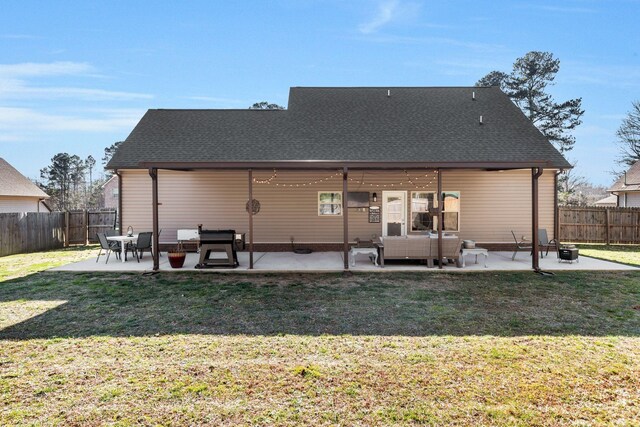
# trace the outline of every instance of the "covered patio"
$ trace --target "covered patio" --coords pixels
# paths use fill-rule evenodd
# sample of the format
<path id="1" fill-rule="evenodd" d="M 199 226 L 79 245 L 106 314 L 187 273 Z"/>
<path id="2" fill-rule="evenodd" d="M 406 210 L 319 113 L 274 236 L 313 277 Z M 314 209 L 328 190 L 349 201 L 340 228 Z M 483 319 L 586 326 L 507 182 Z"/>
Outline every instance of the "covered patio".
<path id="1" fill-rule="evenodd" d="M 309 254 L 297 254 L 289 252 L 254 252 L 254 262 L 253 269 L 249 269 L 249 252 L 238 252 L 240 267 L 233 269 L 226 268 L 194 269 L 200 255 L 188 252 L 184 267 L 180 269 L 172 269 L 165 254 L 159 257 L 159 272 L 191 272 L 195 274 L 245 272 L 243 273 L 288 272 L 344 272 L 344 261 L 342 252 L 332 251 L 330 252 L 316 252 Z M 350 266 L 350 271 L 387 273 L 400 272 L 434 272 L 461 273 L 486 271 L 522 271 L 531 270 L 531 256 L 525 252 L 519 253 L 512 262 L 512 252 L 490 251 L 485 267 L 481 256 L 476 265 L 473 255 L 467 257 L 465 268 L 457 268 L 455 264 L 445 264 L 442 269 L 434 268 L 415 262 L 387 262 L 384 267 L 376 266 L 364 256 L 357 259 L 355 266 Z M 131 259 L 124 263 L 113 259 L 105 264 L 102 260 L 96 263 L 95 258 L 55 268 L 52 271 L 74 271 L 91 272 L 95 271 L 112 272 L 142 272 L 153 271 L 153 258 L 146 255 L 139 263 Z M 637 267 L 581 256 L 578 263 L 558 262 L 556 255 L 551 253 L 539 260 L 541 271 L 558 271 L 562 270 L 579 271 L 607 271 L 638 270 Z"/>

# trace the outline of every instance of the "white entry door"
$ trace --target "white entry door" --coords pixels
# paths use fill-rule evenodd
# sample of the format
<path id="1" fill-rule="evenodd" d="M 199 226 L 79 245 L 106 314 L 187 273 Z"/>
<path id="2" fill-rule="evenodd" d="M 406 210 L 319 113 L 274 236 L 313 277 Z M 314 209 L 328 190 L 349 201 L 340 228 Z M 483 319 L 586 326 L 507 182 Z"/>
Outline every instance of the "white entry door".
<path id="1" fill-rule="evenodd" d="M 407 193 L 404 191 L 383 191 L 382 195 L 383 199 L 382 214 L 382 236 L 395 236 L 406 235 L 406 201 Z"/>

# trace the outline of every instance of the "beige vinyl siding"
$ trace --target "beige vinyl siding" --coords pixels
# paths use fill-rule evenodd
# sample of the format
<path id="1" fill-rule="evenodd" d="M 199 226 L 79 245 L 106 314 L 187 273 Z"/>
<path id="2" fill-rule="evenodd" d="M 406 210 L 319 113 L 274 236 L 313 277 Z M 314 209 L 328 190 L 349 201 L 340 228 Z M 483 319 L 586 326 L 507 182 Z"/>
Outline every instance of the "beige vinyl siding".
<path id="1" fill-rule="evenodd" d="M 621 207 L 640 207 L 640 192 L 624 192 L 620 194 L 619 199 L 621 202 Z"/>
<path id="2" fill-rule="evenodd" d="M 254 218 L 254 242 L 259 243 L 288 243 L 291 236 L 299 243 L 333 243 L 342 241 L 342 216 L 318 216 L 318 191 L 342 191 L 342 176 L 331 171 L 309 172 L 279 171 L 276 179 L 269 184 L 254 184 L 254 198 L 261 203 L 261 210 Z M 163 229 L 160 241 L 175 241 L 177 228 L 194 228 L 200 223 L 206 228 L 232 228 L 239 232 L 248 231 L 248 216 L 244 208 L 248 198 L 248 175 L 246 171 L 199 171 L 181 172 L 160 170 L 159 175 L 159 226 Z M 459 170 L 443 172 L 443 191 L 460 191 L 460 237 L 481 242 L 512 242 L 511 229 L 519 236 L 531 237 L 531 170 L 494 172 Z M 152 224 L 151 197 L 151 179 L 146 171 L 123 170 L 123 227 L 132 226 L 135 231 L 151 230 Z M 437 183 L 433 181 L 428 188 L 417 189 L 410 184 L 396 185 L 407 178 L 402 171 L 354 171 L 348 176 L 359 181 L 364 179 L 366 186 L 350 180 L 349 191 L 366 191 L 378 193 L 378 201 L 372 205 L 381 206 L 384 184 L 395 184 L 385 189 L 407 191 L 407 221 L 410 221 L 410 191 L 435 191 Z M 547 169 L 540 179 L 540 227 L 548 230 L 549 236 L 553 235 L 553 171 Z M 371 239 L 373 235 L 381 235 L 382 223 L 368 223 L 368 212 L 351 208 L 349 212 L 349 238 Z M 256 180 L 266 180 L 272 175 L 272 171 L 254 171 Z M 424 178 L 416 179 L 420 172 L 409 172 L 417 185 L 428 185 L 429 179 Z M 289 187 L 276 186 L 275 183 L 293 185 Z"/>
<path id="3" fill-rule="evenodd" d="M 0 212 L 8 213 L 27 212 L 49 212 L 44 206 L 39 206 L 40 204 L 39 198 L 35 197 L 9 196 L 0 196 Z"/>

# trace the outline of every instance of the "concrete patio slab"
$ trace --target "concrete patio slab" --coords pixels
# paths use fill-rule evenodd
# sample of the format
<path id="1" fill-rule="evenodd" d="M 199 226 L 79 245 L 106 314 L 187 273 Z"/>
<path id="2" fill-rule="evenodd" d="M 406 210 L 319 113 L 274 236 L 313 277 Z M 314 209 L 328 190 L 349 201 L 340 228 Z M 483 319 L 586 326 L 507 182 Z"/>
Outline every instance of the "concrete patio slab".
<path id="1" fill-rule="evenodd" d="M 160 271 L 229 272 L 343 272 L 343 258 L 341 252 L 316 252 L 309 254 L 296 254 L 289 252 L 254 252 L 254 270 L 248 270 L 249 256 L 248 252 L 238 252 L 240 266 L 235 269 L 224 268 L 202 269 L 194 269 L 200 258 L 197 253 L 188 253 L 183 269 L 171 269 L 165 253 L 160 258 Z M 483 260 L 480 256 L 476 265 L 474 256 L 468 256 L 465 268 L 458 268 L 454 265 L 445 265 L 443 269 L 429 268 L 425 265 L 408 261 L 387 262 L 384 268 L 376 266 L 365 257 L 358 257 L 355 266 L 350 266 L 350 270 L 372 272 L 419 271 L 471 272 L 476 271 L 524 271 L 531 270 L 531 256 L 525 252 L 519 253 L 514 261 L 511 260 L 512 252 L 489 252 L 486 269 Z M 84 272 L 103 271 L 122 272 L 151 271 L 153 266 L 151 257 L 147 255 L 139 263 L 134 259 L 130 259 L 124 263 L 112 257 L 107 264 L 102 256 L 97 263 L 95 258 L 55 268 L 51 271 L 73 271 Z M 539 260 L 541 269 L 547 271 L 567 270 L 580 271 L 600 271 L 639 270 L 635 267 L 581 256 L 578 263 L 559 262 L 554 253 Z"/>

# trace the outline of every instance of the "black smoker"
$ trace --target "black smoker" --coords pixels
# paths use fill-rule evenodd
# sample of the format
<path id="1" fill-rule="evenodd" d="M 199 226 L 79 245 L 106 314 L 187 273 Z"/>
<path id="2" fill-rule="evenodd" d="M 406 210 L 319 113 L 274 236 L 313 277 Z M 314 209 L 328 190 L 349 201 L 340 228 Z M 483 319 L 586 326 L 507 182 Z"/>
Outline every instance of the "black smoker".
<path id="1" fill-rule="evenodd" d="M 198 226 L 200 255 L 199 264 L 196 265 L 196 268 L 202 268 L 225 267 L 235 268 L 239 265 L 236 252 L 235 239 L 236 235 L 235 230 L 203 230 L 201 226 Z M 224 257 L 211 257 L 212 254 L 223 254 L 227 255 Z"/>

